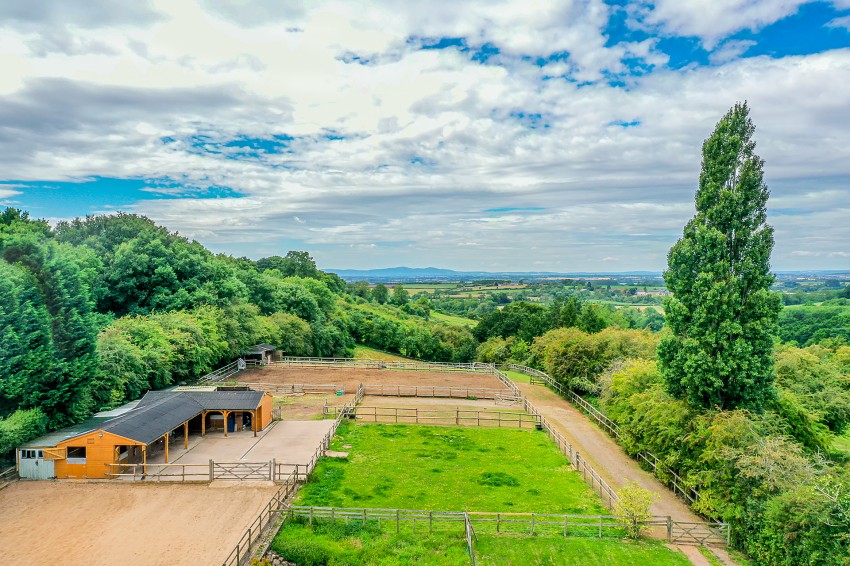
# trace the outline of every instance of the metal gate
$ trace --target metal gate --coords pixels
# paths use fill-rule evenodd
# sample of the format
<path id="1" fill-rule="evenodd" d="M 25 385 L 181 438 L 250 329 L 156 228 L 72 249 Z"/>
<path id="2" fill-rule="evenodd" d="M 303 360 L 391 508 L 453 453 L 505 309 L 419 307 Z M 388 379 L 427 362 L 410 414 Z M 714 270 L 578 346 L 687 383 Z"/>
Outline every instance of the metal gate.
<path id="1" fill-rule="evenodd" d="M 213 480 L 246 481 L 272 481 L 273 462 L 217 462 L 211 461 L 211 476 Z"/>

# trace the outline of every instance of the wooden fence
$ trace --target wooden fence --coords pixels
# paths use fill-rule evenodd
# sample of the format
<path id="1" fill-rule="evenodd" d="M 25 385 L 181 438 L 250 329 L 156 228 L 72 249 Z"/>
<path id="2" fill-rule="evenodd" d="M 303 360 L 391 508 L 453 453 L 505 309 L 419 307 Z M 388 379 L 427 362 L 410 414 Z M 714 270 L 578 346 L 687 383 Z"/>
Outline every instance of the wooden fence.
<path id="1" fill-rule="evenodd" d="M 510 364 L 509 369 L 534 377 L 573 404 L 595 422 L 613 438 L 619 439 L 619 427 L 603 413 L 576 393 L 556 381 L 549 375 L 531 368 Z M 690 486 L 673 470 L 664 464 L 652 452 L 641 452 L 633 455 L 639 462 L 643 462 L 651 468 L 657 478 L 670 487 L 676 494 L 692 505 L 699 497 L 699 492 Z"/>
<path id="2" fill-rule="evenodd" d="M 249 387 L 255 390 L 283 394 L 333 394 L 344 389 L 344 385 L 336 384 L 280 384 L 253 382 L 240 382 L 239 385 Z"/>
<path id="3" fill-rule="evenodd" d="M 522 428 L 531 429 L 539 426 L 539 417 L 519 412 L 493 411 L 466 409 L 429 409 L 390 407 L 368 407 L 359 406 L 346 410 L 346 416 L 370 422 L 387 423 L 468 426 L 509 428 Z M 342 408 L 330 407 L 324 407 L 325 415 L 332 416 L 339 416 Z"/>
<path id="4" fill-rule="evenodd" d="M 558 447 L 562 454 L 567 457 L 574 469 L 581 474 L 586 483 L 599 494 L 601 499 L 611 509 L 619 499 L 616 493 L 595 470 L 563 436 L 559 431 L 552 427 L 536 407 L 528 399 L 524 399 L 524 405 L 526 412 L 537 417 L 541 425 Z"/>
<path id="5" fill-rule="evenodd" d="M 110 463 L 106 464 L 110 470 L 106 475 L 112 478 L 135 481 L 170 482 L 184 483 L 191 482 L 213 482 L 213 468 L 212 461 L 208 464 L 181 464 L 177 463 L 165 464 L 143 464 L 139 463 L 131 464 L 116 464 Z"/>
<path id="6" fill-rule="evenodd" d="M 364 384 L 365 395 L 380 396 L 411 397 L 430 397 L 471 399 L 496 399 L 505 395 L 505 390 L 499 389 L 463 387 L 431 386 L 377 384 Z"/>
<path id="7" fill-rule="evenodd" d="M 474 541 L 477 540 L 477 536 L 471 523 L 468 513 L 464 512 L 463 514 L 465 527 L 465 536 L 471 563 L 472 566 L 476 566 L 476 558 L 474 548 Z"/>
<path id="8" fill-rule="evenodd" d="M 477 363 L 422 362 L 412 361 L 388 361 L 354 358 L 328 358 L 306 357 L 284 357 L 279 361 L 271 362 L 272 365 L 333 368 L 392 369 L 414 371 L 472 372 L 492 373 L 493 369 L 492 364 Z"/>
<path id="9" fill-rule="evenodd" d="M 223 563 L 223 566 L 238 566 L 248 563 L 252 556 L 252 552 L 259 547 L 264 538 L 269 532 L 269 527 L 273 525 L 286 508 L 292 495 L 297 491 L 299 485 L 294 476 L 283 483 L 257 517 L 247 529 Z"/>
<path id="10" fill-rule="evenodd" d="M 16 466 L 11 466 L 11 467 L 4 469 L 0 473 L 0 490 L 6 487 L 19 479 L 19 477 Z"/>
<path id="11" fill-rule="evenodd" d="M 368 524 L 376 525 L 379 529 L 399 533 L 403 531 L 415 534 L 428 535 L 438 532 L 457 532 L 461 530 L 456 525 L 463 525 L 463 532 L 469 546 L 473 546 L 478 533 L 568 537 L 621 538 L 625 536 L 625 526 L 613 515 L 584 515 L 541 513 L 519 513 L 417 510 L 374 508 L 352 508 L 297 506 L 289 507 L 286 515 L 287 519 L 297 518 L 311 525 L 322 522 L 336 522 Z M 670 516 L 652 516 L 642 523 L 645 529 L 664 533 L 668 542 L 680 544 L 728 545 L 728 525 L 720 523 L 694 523 L 673 521 Z"/>

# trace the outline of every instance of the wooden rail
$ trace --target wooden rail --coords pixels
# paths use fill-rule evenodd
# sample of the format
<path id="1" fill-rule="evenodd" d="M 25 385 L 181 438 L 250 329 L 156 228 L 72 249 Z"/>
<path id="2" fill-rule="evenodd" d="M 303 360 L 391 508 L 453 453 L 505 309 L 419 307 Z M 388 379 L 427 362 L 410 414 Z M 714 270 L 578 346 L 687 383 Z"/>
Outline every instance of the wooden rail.
<path id="1" fill-rule="evenodd" d="M 510 364 L 508 368 L 537 378 L 574 405 L 593 420 L 601 428 L 614 438 L 619 439 L 619 427 L 603 413 L 576 393 L 560 384 L 547 374 L 527 367 Z M 699 497 L 699 492 L 688 485 L 683 478 L 668 466 L 664 464 L 652 452 L 642 452 L 632 455 L 635 459 L 648 465 L 652 470 L 655 476 L 673 490 L 673 492 L 691 504 L 695 503 Z"/>
<path id="2" fill-rule="evenodd" d="M 528 399 L 524 399 L 525 411 L 539 418 L 542 427 L 556 444 L 563 455 L 567 457 L 574 469 L 581 474 L 586 483 L 594 490 L 598 492 L 603 501 L 609 508 L 613 508 L 619 498 L 616 493 L 595 470 L 563 436 L 559 431 L 552 427 L 536 407 Z"/>
<path id="3" fill-rule="evenodd" d="M 293 476 L 283 483 L 257 517 L 248 528 L 234 548 L 223 562 L 223 566 L 239 566 L 246 563 L 250 560 L 252 553 L 259 545 L 269 528 L 286 508 L 292 495 L 297 491 L 299 485 Z"/>
<path id="4" fill-rule="evenodd" d="M 245 386 L 255 390 L 273 393 L 288 394 L 333 394 L 340 390 L 344 390 L 344 385 L 336 384 L 279 384 L 255 382 L 239 382 L 239 386 Z"/>
<path id="5" fill-rule="evenodd" d="M 530 429 L 539 426 L 539 417 L 519 412 L 487 411 L 468 409 L 428 409 L 393 407 L 368 407 L 358 406 L 347 410 L 346 415 L 350 418 L 355 418 L 369 422 L 392 423 L 491 427 L 506 428 L 523 428 Z M 325 407 L 325 414 L 330 416 L 339 415 L 342 409 L 334 407 Z"/>
<path id="6" fill-rule="evenodd" d="M 110 463 L 105 464 L 109 470 L 106 474 L 108 477 L 138 481 L 176 482 L 184 483 L 189 482 L 208 482 L 213 481 L 213 474 L 212 461 L 208 464 L 184 464 L 174 463 L 166 464 L 136 463 L 132 464 Z"/>
<path id="7" fill-rule="evenodd" d="M 626 529 L 616 516 L 608 515 L 588 515 L 518 512 L 445 511 L 378 508 L 352 508 L 299 506 L 293 505 L 288 508 L 287 518 L 305 520 L 311 526 L 320 522 L 374 524 L 380 529 L 389 529 L 397 533 L 401 532 L 403 525 L 415 534 L 429 535 L 440 529 L 440 524 L 463 524 L 468 546 L 472 547 L 478 533 L 506 533 L 530 536 L 570 536 L 623 538 Z M 673 521 L 670 516 L 651 516 L 641 524 L 648 529 L 657 529 L 663 533 L 670 543 L 724 545 L 728 544 L 728 525 L 721 523 L 694 523 Z"/>
<path id="8" fill-rule="evenodd" d="M 467 398 L 484 399 L 495 399 L 505 394 L 505 390 L 499 389 L 462 387 L 405 385 L 379 384 L 364 384 L 365 395 L 380 396 L 411 397 Z"/>
<path id="9" fill-rule="evenodd" d="M 19 477 L 16 466 L 12 466 L 0 471 L 0 490 L 6 487 L 19 479 Z"/>
<path id="10" fill-rule="evenodd" d="M 393 369 L 415 371 L 471 372 L 492 374 L 495 370 L 494 365 L 476 362 L 472 363 L 426 362 L 387 361 L 355 358 L 326 358 L 304 357 L 284 357 L 280 361 L 270 362 L 274 365 L 312 367 L 343 368 Z"/>

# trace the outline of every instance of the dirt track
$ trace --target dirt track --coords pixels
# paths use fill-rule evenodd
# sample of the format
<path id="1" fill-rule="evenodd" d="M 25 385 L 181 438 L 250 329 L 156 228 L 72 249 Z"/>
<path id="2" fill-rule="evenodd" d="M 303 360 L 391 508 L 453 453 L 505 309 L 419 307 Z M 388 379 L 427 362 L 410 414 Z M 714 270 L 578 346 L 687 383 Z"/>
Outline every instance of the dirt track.
<path id="1" fill-rule="evenodd" d="M 349 368 L 306 368 L 279 366 L 272 366 L 240 373 L 238 381 L 244 383 L 303 384 L 332 384 L 342 386 L 347 393 L 354 393 L 360 383 L 367 384 L 380 384 L 434 386 L 449 387 L 469 387 L 499 389 L 505 389 L 504 385 L 495 377 L 491 375 L 474 373 L 414 371 Z"/>
<path id="2" fill-rule="evenodd" d="M 20 481 L 0 491 L 0 543 L 2 564 L 11 566 L 52 565 L 74 566 L 155 565 L 191 566 L 221 563 L 277 488 L 270 485 L 227 484 L 223 485 L 142 485 L 134 484 L 34 481 Z"/>
<path id="3" fill-rule="evenodd" d="M 696 522 L 703 521 L 651 474 L 641 469 L 639 465 L 625 453 L 615 441 L 595 425 L 583 414 L 566 401 L 544 386 L 518 383 L 520 390 L 540 411 L 549 422 L 564 436 L 613 488 L 618 489 L 629 481 L 634 481 L 643 487 L 658 494 L 660 498 L 652 507 L 652 512 L 657 515 L 670 515 L 674 521 Z"/>

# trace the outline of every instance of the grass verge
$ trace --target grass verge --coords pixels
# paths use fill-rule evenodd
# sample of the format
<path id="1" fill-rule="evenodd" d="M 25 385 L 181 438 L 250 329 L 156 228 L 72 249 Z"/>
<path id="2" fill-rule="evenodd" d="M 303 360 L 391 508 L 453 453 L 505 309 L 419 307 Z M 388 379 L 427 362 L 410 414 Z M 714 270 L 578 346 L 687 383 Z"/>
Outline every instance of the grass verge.
<path id="1" fill-rule="evenodd" d="M 652 541 L 634 541 L 611 539 L 542 537 L 532 537 L 480 535 L 475 545 L 479 565 L 508 565 L 517 564 L 541 566 L 545 565 L 584 566 L 633 566 L 642 565 L 665 566 L 690 566 L 691 562 L 682 553 L 666 547 L 663 543 Z"/>

